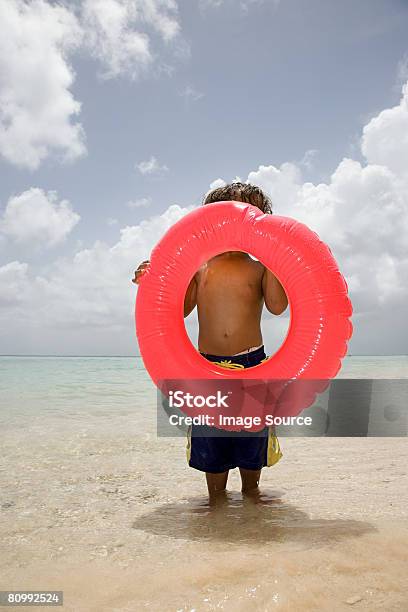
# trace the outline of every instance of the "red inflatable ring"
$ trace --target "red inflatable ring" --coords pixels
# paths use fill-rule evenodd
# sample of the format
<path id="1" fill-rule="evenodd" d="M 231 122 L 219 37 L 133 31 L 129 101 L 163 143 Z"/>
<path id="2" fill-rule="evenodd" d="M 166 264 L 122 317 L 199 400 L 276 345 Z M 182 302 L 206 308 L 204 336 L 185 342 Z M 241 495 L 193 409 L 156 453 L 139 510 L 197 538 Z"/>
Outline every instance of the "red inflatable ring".
<path id="1" fill-rule="evenodd" d="M 161 389 L 165 380 L 232 379 L 269 380 L 273 379 L 296 380 L 305 379 L 314 380 L 331 379 L 338 373 L 352 333 L 352 325 L 349 319 L 352 309 L 345 281 L 328 246 L 305 225 L 287 217 L 264 214 L 256 207 L 238 202 L 217 202 L 200 207 L 185 216 L 168 230 L 152 252 L 150 267 L 142 277 L 138 290 L 136 304 L 136 331 L 141 354 L 145 367 L 155 384 Z M 257 366 L 244 370 L 227 369 L 205 360 L 191 343 L 184 326 L 184 297 L 191 278 L 202 264 L 219 253 L 238 249 L 255 257 L 275 274 L 286 291 L 291 315 L 289 328 L 284 342 L 271 358 Z M 306 406 L 292 406 L 292 415 Z"/>

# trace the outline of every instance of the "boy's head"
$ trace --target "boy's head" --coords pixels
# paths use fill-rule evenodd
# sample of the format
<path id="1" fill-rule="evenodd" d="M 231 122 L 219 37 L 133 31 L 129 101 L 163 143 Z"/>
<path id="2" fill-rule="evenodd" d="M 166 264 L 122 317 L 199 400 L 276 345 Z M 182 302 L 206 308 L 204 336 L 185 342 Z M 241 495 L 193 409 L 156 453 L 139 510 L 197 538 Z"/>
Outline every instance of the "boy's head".
<path id="1" fill-rule="evenodd" d="M 272 214 L 272 203 L 269 197 L 265 195 L 259 187 L 249 184 L 238 182 L 234 182 L 214 189 L 207 194 L 204 199 L 203 204 L 207 204 L 220 201 L 238 201 L 250 204 L 259 208 L 263 213 Z"/>

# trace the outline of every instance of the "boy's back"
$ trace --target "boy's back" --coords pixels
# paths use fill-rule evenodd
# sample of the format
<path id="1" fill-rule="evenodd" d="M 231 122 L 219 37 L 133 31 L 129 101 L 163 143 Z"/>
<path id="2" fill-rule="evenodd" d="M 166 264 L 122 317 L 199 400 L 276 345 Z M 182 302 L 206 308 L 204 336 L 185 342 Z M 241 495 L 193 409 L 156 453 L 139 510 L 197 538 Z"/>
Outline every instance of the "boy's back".
<path id="1" fill-rule="evenodd" d="M 237 353 L 262 344 L 262 337 L 260 325 L 264 300 L 262 288 L 262 280 L 265 268 L 260 262 L 254 260 L 245 253 L 237 251 L 222 254 L 213 258 L 200 268 L 193 281 L 194 286 L 192 292 L 196 291 L 196 300 L 199 324 L 199 335 L 198 344 L 200 352 L 217 355 L 233 355 Z M 193 300 L 190 299 L 189 307 L 193 306 Z"/>

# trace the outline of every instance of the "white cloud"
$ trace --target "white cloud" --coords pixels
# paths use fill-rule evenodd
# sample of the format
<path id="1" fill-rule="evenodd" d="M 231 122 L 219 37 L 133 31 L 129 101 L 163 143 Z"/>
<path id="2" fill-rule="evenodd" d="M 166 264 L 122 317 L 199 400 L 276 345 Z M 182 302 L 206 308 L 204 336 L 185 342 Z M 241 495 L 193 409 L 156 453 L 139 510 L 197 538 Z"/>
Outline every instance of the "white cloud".
<path id="1" fill-rule="evenodd" d="M 210 183 L 210 190 L 225 186 L 227 184 L 225 180 L 221 178 L 217 178 L 219 179 L 216 179 Z"/>
<path id="2" fill-rule="evenodd" d="M 180 31 L 180 26 L 177 20 L 178 8 L 178 3 L 174 0 L 145 0 L 142 2 L 133 0 L 132 4 L 138 7 L 139 13 L 142 21 L 150 25 L 167 41 L 174 39 Z"/>
<path id="3" fill-rule="evenodd" d="M 405 53 L 404 55 L 398 63 L 397 68 L 397 77 L 396 81 L 397 81 L 396 85 L 399 91 L 401 87 L 408 79 L 408 53 Z"/>
<path id="4" fill-rule="evenodd" d="M 260 165 L 257 171 L 250 172 L 247 179 L 248 183 L 253 183 L 266 190 L 272 198 L 272 202 L 285 206 L 292 202 L 300 186 L 301 180 L 301 171 L 294 163 L 284 163 L 278 168 L 272 165 L 268 166 Z"/>
<path id="5" fill-rule="evenodd" d="M 112 78 L 124 73 L 129 73 L 133 79 L 153 61 L 150 49 L 149 37 L 143 32 L 133 30 L 129 25 L 130 15 L 130 5 L 116 0 L 86 0 L 83 5 L 83 24 L 88 34 L 87 43 L 92 55 L 100 61 L 104 68 L 102 75 L 106 78 Z"/>
<path id="6" fill-rule="evenodd" d="M 74 96 L 71 90 L 76 77 L 71 61 L 75 52 L 88 52 L 101 64 L 103 77 L 108 78 L 123 76 L 134 79 L 156 65 L 158 73 L 171 73 L 172 68 L 167 61 L 170 41 L 174 42 L 172 49 L 175 58 L 185 56 L 187 47 L 178 35 L 180 31 L 176 0 L 85 0 L 81 3 L 57 3 L 50 0 L 6 0 L 0 3 L 0 154 L 12 164 L 34 170 L 51 155 L 63 161 L 72 161 L 86 154 L 84 129 L 78 119 L 82 105 Z M 160 60 L 160 54 L 153 49 L 161 42 L 166 45 L 166 64 Z"/>
<path id="7" fill-rule="evenodd" d="M 305 152 L 305 153 L 299 163 L 299 165 L 304 167 L 308 170 L 310 170 L 314 168 L 315 161 L 316 157 L 318 154 L 318 150 L 316 149 L 310 149 Z"/>
<path id="8" fill-rule="evenodd" d="M 362 142 L 362 152 L 370 163 L 385 165 L 391 170 L 399 174 L 408 174 L 408 83 L 406 83 L 403 88 L 400 104 L 392 108 L 383 110 L 379 115 L 373 118 L 364 128 Z"/>
<path id="9" fill-rule="evenodd" d="M 217 188 L 227 185 L 227 183 L 224 179 L 220 178 L 219 178 L 217 179 L 216 179 L 210 183 L 210 191 Z M 242 182 L 242 178 L 238 176 L 236 176 L 232 179 L 231 179 L 230 183 Z"/>
<path id="10" fill-rule="evenodd" d="M 73 13 L 59 4 L 51 4 L 43 0 L 28 2 L 21 0 L 9 0 L 0 3 L 0 152 L 6 160 L 19 166 L 35 170 L 50 154 L 57 154 L 65 160 L 73 160 L 85 154 L 84 134 L 81 124 L 75 121 L 81 106 L 69 90 L 74 80 L 74 72 L 67 59 L 68 54 L 77 49 L 81 40 L 81 30 Z"/>
<path id="11" fill-rule="evenodd" d="M 225 0 L 199 0 L 199 4 L 202 9 L 209 7 L 213 7 L 216 8 L 221 7 Z"/>
<path id="12" fill-rule="evenodd" d="M 92 55 L 101 62 L 103 68 L 102 77 L 109 78 L 125 75 L 134 80 L 149 67 L 153 64 L 155 57 L 151 47 L 151 36 L 146 32 L 146 28 L 153 30 L 166 42 L 172 41 L 181 30 L 177 18 L 177 3 L 173 0 L 85 0 L 82 5 L 82 24 L 86 34 L 85 41 Z"/>
<path id="13" fill-rule="evenodd" d="M 156 157 L 151 155 L 150 160 L 142 161 L 136 164 L 136 167 L 142 175 L 159 175 L 165 173 L 170 169 L 165 165 L 160 165 Z"/>
<path id="14" fill-rule="evenodd" d="M 151 206 L 152 201 L 151 197 L 143 197 L 135 200 L 130 200 L 132 201 L 127 202 L 127 206 L 132 209 L 139 208 L 143 208 Z"/>
<path id="15" fill-rule="evenodd" d="M 0 308 L 9 307 L 14 307 L 21 302 L 26 294 L 26 289 L 28 284 L 27 275 L 28 265 L 17 261 L 13 261 L 0 267 Z"/>
<path id="16" fill-rule="evenodd" d="M 385 109 L 363 128 L 362 151 L 367 161 L 366 165 L 348 158 L 342 160 L 327 183 L 313 184 L 302 179 L 301 165 L 307 167 L 316 154 L 314 150 L 308 151 L 299 164 L 285 163 L 279 167 L 262 165 L 256 170 L 249 173 L 247 182 L 258 185 L 271 196 L 275 213 L 292 217 L 308 225 L 330 246 L 348 283 L 356 313 L 375 312 L 381 308 L 384 317 L 388 317 L 388 308 L 401 308 L 408 298 L 408 84 L 405 84 L 400 104 L 390 109 Z M 222 179 L 218 179 L 209 186 L 213 188 L 226 184 Z"/>
<path id="17" fill-rule="evenodd" d="M 271 5 L 276 8 L 280 3 L 280 0 L 240 0 L 240 4 L 241 8 L 245 11 L 247 11 L 254 5 L 268 4 Z"/>
<path id="18" fill-rule="evenodd" d="M 47 339 L 47 331 L 57 328 L 59 338 L 69 338 L 69 333 L 87 328 L 89 332 L 97 327 L 102 332 L 128 329 L 132 325 L 135 291 L 131 279 L 138 264 L 149 257 L 152 249 L 168 228 L 188 212 L 191 208 L 184 208 L 173 204 L 163 214 L 151 217 L 137 225 L 122 228 L 118 242 L 112 246 L 98 241 L 90 248 L 81 250 L 72 257 L 58 260 L 48 268 L 47 274 L 28 275 L 27 263 L 12 262 L 0 268 L 0 291 L 4 300 L 3 307 L 0 311 L 0 321 L 5 324 L 10 319 L 18 335 L 19 330 L 38 338 L 41 345 L 36 348 L 41 352 Z M 3 286 L 8 288 L 4 295 L 1 290 Z M 4 333 L 10 330 L 4 324 Z M 13 307 L 10 311 L 6 308 L 8 304 Z M 132 342 L 134 337 L 127 331 Z M 18 300 L 20 308 L 15 307 Z"/>
<path id="19" fill-rule="evenodd" d="M 403 304 L 408 298 L 408 178 L 407 174 L 408 154 L 408 127 L 407 84 L 403 91 L 403 99 L 400 105 L 383 111 L 363 129 L 362 150 L 367 160 L 366 166 L 352 159 L 343 159 L 327 183 L 314 184 L 302 181 L 300 169 L 295 164 L 284 164 L 279 168 L 272 166 L 260 166 L 258 170 L 249 174 L 248 182 L 255 183 L 265 190 L 272 198 L 275 213 L 293 217 L 311 227 L 329 245 L 339 263 L 341 270 L 348 280 L 355 311 L 360 313 Z"/>
<path id="20" fill-rule="evenodd" d="M 261 4 L 271 5 L 276 8 L 280 4 L 280 0 L 241 0 L 237 3 L 236 0 L 199 0 L 199 4 L 201 9 L 210 8 L 218 8 L 224 5 L 229 5 L 235 8 L 237 4 L 244 14 L 248 12 L 251 7 L 255 5 L 263 5 Z"/>
<path id="21" fill-rule="evenodd" d="M 54 246 L 65 239 L 80 219 L 79 215 L 73 211 L 68 200 L 58 201 L 57 193 L 53 191 L 46 192 L 38 188 L 32 188 L 18 195 L 10 198 L 6 206 L 0 222 L 0 231 L 5 235 L 21 243 L 38 243 L 48 247 Z"/>
<path id="22" fill-rule="evenodd" d="M 187 85 L 182 91 L 181 89 L 180 96 L 182 96 L 186 101 L 187 102 L 195 102 L 204 97 L 204 93 L 200 92 L 193 87 L 189 85 Z"/>

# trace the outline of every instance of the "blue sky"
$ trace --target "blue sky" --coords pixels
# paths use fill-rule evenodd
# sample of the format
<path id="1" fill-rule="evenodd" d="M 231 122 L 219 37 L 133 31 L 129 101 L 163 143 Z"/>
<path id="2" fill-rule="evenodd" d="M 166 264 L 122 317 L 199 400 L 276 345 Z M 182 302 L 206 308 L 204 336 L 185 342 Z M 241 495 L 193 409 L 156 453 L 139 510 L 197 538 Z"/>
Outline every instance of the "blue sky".
<path id="1" fill-rule="evenodd" d="M 408 159 L 407 128 L 408 105 L 401 90 L 408 78 L 408 3 L 397 0 L 323 1 L 275 0 L 91 0 L 64 3 L 12 0 L 0 7 L 0 207 L 0 287 L 4 287 L 2 309 L 2 352 L 130 354 L 136 351 L 131 308 L 135 289 L 127 284 L 132 268 L 145 257 L 168 225 L 199 202 L 214 180 L 251 179 L 272 194 L 276 212 L 304 220 L 329 242 L 350 285 L 358 325 L 351 348 L 354 353 L 407 353 L 407 336 L 403 318 L 407 268 L 404 237 L 393 235 L 407 226 L 408 180 L 401 160 Z M 358 231 L 377 244 L 372 255 L 370 241 L 359 240 Z M 278 320 L 276 335 L 282 334 L 288 321 Z M 395 216 L 387 216 L 383 204 L 385 200 Z"/>

